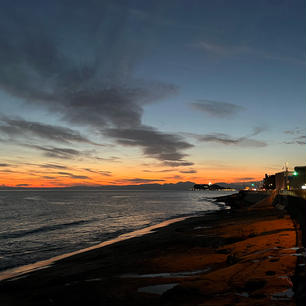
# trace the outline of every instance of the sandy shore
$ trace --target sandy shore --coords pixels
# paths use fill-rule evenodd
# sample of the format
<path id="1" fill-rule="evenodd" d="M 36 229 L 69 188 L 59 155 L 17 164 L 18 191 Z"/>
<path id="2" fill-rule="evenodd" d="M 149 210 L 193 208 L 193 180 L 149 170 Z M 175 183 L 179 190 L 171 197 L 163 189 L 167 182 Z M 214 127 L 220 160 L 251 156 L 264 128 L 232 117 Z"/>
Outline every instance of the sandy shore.
<path id="1" fill-rule="evenodd" d="M 302 282 L 305 260 L 300 226 L 285 212 L 272 207 L 272 197 L 268 197 L 251 206 L 233 211 L 226 210 L 200 217 L 190 218 L 157 230 L 149 234 L 116 243 L 63 259 L 44 269 L 27 274 L 18 279 L 0 281 L 0 305 L 165 305 L 297 305 L 294 293 Z M 297 267 L 299 276 L 295 276 Z M 300 296 L 298 303 L 302 301 Z"/>

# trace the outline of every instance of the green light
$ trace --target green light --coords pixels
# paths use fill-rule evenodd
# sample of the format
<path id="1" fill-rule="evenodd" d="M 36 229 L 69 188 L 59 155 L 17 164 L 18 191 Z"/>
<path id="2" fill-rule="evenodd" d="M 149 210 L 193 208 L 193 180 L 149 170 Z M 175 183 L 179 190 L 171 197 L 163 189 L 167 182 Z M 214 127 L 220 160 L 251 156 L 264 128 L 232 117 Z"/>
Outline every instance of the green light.
<path id="1" fill-rule="evenodd" d="M 251 185 L 254 186 L 255 186 L 253 182 Z"/>
<path id="2" fill-rule="evenodd" d="M 295 170 L 293 173 L 294 176 L 297 176 L 298 174 Z"/>

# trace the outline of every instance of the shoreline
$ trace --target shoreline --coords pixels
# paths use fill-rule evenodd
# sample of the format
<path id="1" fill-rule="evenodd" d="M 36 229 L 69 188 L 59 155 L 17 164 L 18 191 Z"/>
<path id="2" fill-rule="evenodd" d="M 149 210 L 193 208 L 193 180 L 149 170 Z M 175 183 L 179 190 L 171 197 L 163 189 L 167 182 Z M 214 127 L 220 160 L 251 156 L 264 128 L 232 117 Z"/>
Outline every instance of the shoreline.
<path id="1" fill-rule="evenodd" d="M 295 225 L 288 213 L 278 210 L 272 206 L 272 196 L 244 209 L 230 210 L 222 210 L 202 216 L 194 216 L 158 229 L 146 235 L 125 240 L 57 261 L 45 269 L 26 274 L 27 277 L 0 281 L 0 305 L 18 305 L 22 299 L 24 305 L 77 305 L 81 304 L 100 305 L 231 305 L 297 305 L 294 292 L 303 279 L 295 278 L 297 264 L 302 264 L 304 248 L 301 242 L 300 228 Z"/>
<path id="2" fill-rule="evenodd" d="M 178 205 L 179 209 L 165 208 L 150 209 L 151 204 L 144 203 L 137 206 L 135 212 L 131 208 L 131 212 L 125 213 L 123 209 L 112 216 L 113 211 L 109 208 L 105 214 L 103 211 L 103 205 L 99 205 L 98 211 L 99 217 L 96 217 L 95 212 L 91 215 L 85 212 L 84 216 L 80 214 L 72 222 L 67 218 L 59 218 L 55 215 L 53 219 L 53 214 L 49 215 L 41 222 L 32 222 L 29 218 L 28 225 L 21 228 L 17 221 L 13 221 L 13 224 L 6 224 L 5 214 L 4 221 L 1 227 L 2 233 L 1 241 L 3 242 L 2 254 L 0 269 L 0 280 L 4 278 L 3 273 L 7 274 L 11 271 L 20 270 L 24 266 L 29 266 L 27 270 L 32 269 L 30 265 L 34 265 L 42 266 L 37 262 L 52 260 L 52 258 L 67 254 L 73 255 L 75 251 L 86 249 L 95 246 L 100 246 L 100 243 L 115 239 L 124 234 L 128 234 L 139 229 L 145 228 L 165 221 L 182 217 L 189 217 L 210 210 L 217 210 L 223 207 L 213 202 L 210 198 L 210 194 L 203 196 L 209 198 L 202 202 L 201 200 L 197 201 L 197 195 L 194 198 L 191 206 L 188 201 L 192 191 L 183 191 L 184 195 L 158 196 L 165 199 L 173 197 L 177 197 L 180 204 L 184 202 L 184 206 Z M 39 194 L 34 193 L 24 199 L 27 200 L 36 201 L 40 200 L 44 202 L 50 200 L 52 205 L 58 205 L 57 199 L 53 204 L 52 198 Z M 142 214 L 147 209 L 154 212 L 152 215 L 148 214 L 140 220 L 137 219 L 137 214 Z M 20 204 L 15 210 L 23 214 L 31 215 L 32 212 L 25 212 Z M 112 202 L 117 203 L 121 197 L 114 193 L 111 197 Z M 57 238 L 57 234 L 66 235 L 66 229 L 68 233 L 67 239 L 64 235 L 63 240 Z M 70 204 L 66 197 L 60 204 Z M 152 196 L 144 197 L 145 201 L 150 201 L 150 197 L 155 197 L 154 192 Z M 126 222 L 123 217 L 128 214 L 129 218 Z M 53 220 L 50 225 L 47 219 L 51 217 Z M 78 233 L 83 237 L 78 240 Z M 122 197 L 128 195 L 125 191 Z M 142 194 L 137 199 L 143 199 Z M 7 231 L 11 227 L 13 231 Z M 133 219 L 134 217 L 135 221 L 128 221 Z M 83 205 L 81 209 L 87 206 Z M 41 215 L 45 212 L 41 211 Z M 181 202 L 179 198 L 183 199 Z M 38 214 L 40 210 L 38 207 Z"/>
<path id="3" fill-rule="evenodd" d="M 226 208 L 226 204 L 219 204 L 220 202 L 223 203 L 222 201 L 215 201 L 216 198 L 213 198 L 218 209 L 208 210 L 191 214 L 183 214 L 180 216 L 175 216 L 153 225 L 150 225 L 140 229 L 125 233 L 120 235 L 85 248 L 80 249 L 54 256 L 50 258 L 44 259 L 28 264 L 13 267 L 5 269 L 0 271 L 0 282 L 4 280 L 20 277 L 25 274 L 33 272 L 37 270 L 46 268 L 58 261 L 75 255 L 80 254 L 103 247 L 125 240 L 130 239 L 148 234 L 152 231 L 161 227 L 165 227 L 173 223 L 181 221 L 188 218 L 192 218 L 196 216 L 209 214 L 217 212 Z"/>
<path id="4" fill-rule="evenodd" d="M 28 276 L 24 274 L 33 272 L 42 269 L 48 268 L 55 263 L 60 260 L 71 257 L 75 255 L 84 253 L 110 245 L 118 242 L 146 235 L 150 233 L 154 230 L 163 227 L 165 227 L 173 223 L 179 222 L 183 220 L 191 217 L 185 216 L 187 217 L 181 217 L 169 219 L 154 225 L 149 226 L 142 229 L 137 230 L 119 235 L 120 236 L 102 242 L 92 246 L 82 249 L 63 254 L 47 259 L 38 261 L 34 263 L 26 265 L 16 267 L 0 271 L 0 282 L 4 280 L 12 280 L 16 278 L 24 277 Z"/>

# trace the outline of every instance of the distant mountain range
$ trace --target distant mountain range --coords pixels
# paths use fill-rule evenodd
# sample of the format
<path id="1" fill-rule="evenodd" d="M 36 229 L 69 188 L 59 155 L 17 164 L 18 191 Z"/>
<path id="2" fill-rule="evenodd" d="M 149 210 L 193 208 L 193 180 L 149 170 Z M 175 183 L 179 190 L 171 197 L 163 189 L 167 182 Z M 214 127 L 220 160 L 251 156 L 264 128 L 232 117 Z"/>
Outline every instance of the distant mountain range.
<path id="1" fill-rule="evenodd" d="M 59 188 L 53 187 L 48 189 L 55 189 L 88 190 L 93 190 L 91 189 L 100 190 L 191 190 L 196 183 L 188 181 L 185 182 L 172 183 L 162 184 L 151 184 L 129 185 L 113 185 L 91 186 L 84 186 L 84 185 L 68 187 L 57 187 Z M 215 184 L 230 189 L 235 189 L 239 190 L 244 188 L 253 184 L 257 186 L 262 182 L 258 181 L 253 181 L 251 182 L 245 182 L 227 183 L 221 182 Z M 48 188 L 44 188 L 14 187 L 0 186 L 0 189 L 10 190 L 15 189 L 46 189 Z"/>

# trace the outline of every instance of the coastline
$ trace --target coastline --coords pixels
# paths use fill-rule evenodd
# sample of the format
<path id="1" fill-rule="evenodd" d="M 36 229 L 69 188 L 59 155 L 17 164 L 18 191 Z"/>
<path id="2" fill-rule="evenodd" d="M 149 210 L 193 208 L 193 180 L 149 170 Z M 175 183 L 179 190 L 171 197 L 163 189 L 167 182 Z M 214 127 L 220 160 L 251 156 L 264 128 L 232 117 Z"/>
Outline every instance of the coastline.
<path id="1" fill-rule="evenodd" d="M 7 280 L 12 280 L 16 278 L 26 277 L 25 274 L 37 271 L 37 270 L 44 269 L 49 267 L 58 261 L 76 255 L 84 253 L 107 246 L 118 242 L 142 236 L 148 234 L 154 230 L 159 228 L 164 227 L 176 222 L 181 221 L 189 217 L 180 217 L 166 220 L 160 223 L 137 230 L 120 235 L 112 239 L 104 241 L 98 244 L 82 249 L 56 256 L 49 259 L 39 261 L 31 264 L 20 266 L 5 270 L 0 271 L 0 281 Z"/>
<path id="2" fill-rule="evenodd" d="M 42 270 L 32 272 L 19 279 L 0 281 L 0 305 L 20 305 L 21 299 L 24 305 L 77 305 L 81 304 L 102 305 L 196 305 L 297 305 L 293 292 L 296 286 L 293 282 L 302 246 L 300 231 L 287 212 L 278 210 L 272 206 L 272 197 L 267 197 L 256 204 L 243 209 L 229 211 L 225 210 L 201 216 L 188 218 L 159 229 L 144 236 L 133 238 L 65 258 Z"/>

